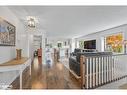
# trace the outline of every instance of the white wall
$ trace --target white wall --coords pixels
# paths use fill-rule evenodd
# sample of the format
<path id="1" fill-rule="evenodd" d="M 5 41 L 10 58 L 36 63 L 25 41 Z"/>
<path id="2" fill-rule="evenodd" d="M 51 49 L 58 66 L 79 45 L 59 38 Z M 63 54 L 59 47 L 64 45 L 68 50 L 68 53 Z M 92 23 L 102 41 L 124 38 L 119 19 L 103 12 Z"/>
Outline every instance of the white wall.
<path id="1" fill-rule="evenodd" d="M 96 39 L 96 47 L 98 51 L 103 51 L 102 47 L 103 49 L 102 45 L 102 42 L 100 42 L 104 40 L 100 40 L 103 38 L 101 37 L 107 37 L 105 36 L 112 35 L 113 34 L 122 32 L 125 40 L 127 40 L 127 25 L 120 25 L 122 26 L 112 28 L 107 30 L 102 31 L 91 34 L 78 38 L 78 42 L 80 40 L 91 40 Z"/>
<path id="2" fill-rule="evenodd" d="M 0 64 L 1 64 L 15 58 L 16 56 L 16 48 L 21 48 L 22 50 L 22 56 L 27 57 L 28 57 L 28 41 L 29 39 L 27 34 L 26 33 L 24 25 L 20 21 L 7 7 L 0 7 L 0 16 L 4 19 L 11 23 L 12 24 L 16 27 L 16 46 L 0 46 Z M 15 80 L 15 78 L 20 74 L 16 71 L 12 71 L 14 72 L 7 72 L 1 73 L 0 71 L 0 83 L 4 83 L 2 82 L 9 84 Z"/>
<path id="3" fill-rule="evenodd" d="M 28 56 L 32 59 L 33 59 L 34 48 L 33 39 L 33 35 L 28 35 L 29 41 L 28 42 L 28 46 L 29 50 L 28 48 L 29 54 Z"/>
<path id="4" fill-rule="evenodd" d="M 76 40 L 77 39 L 73 38 L 71 40 L 71 52 L 74 52 L 74 50 L 76 47 Z"/>
<path id="5" fill-rule="evenodd" d="M 46 35 L 45 31 L 35 32 L 33 33 L 26 30 L 24 23 L 23 23 L 17 18 L 13 12 L 12 12 L 6 7 L 0 7 L 0 16 L 4 19 L 11 23 L 12 24 L 16 27 L 16 46 L 0 46 L 0 64 L 1 64 L 15 58 L 16 56 L 16 48 L 21 48 L 22 50 L 22 56 L 24 57 L 28 57 L 33 58 L 34 47 L 33 40 L 33 35 L 42 35 L 42 52 L 43 55 L 42 58 L 44 64 L 45 60 L 45 41 Z M 0 78 L 0 83 L 4 82 L 3 81 L 9 84 L 15 80 L 15 78 L 20 74 L 16 71 L 11 72 L 1 73 L 0 71 L 0 76 L 3 76 L 1 77 Z"/>
<path id="6" fill-rule="evenodd" d="M 26 40 L 26 37 L 25 36 L 21 36 L 25 34 L 24 31 L 25 33 L 24 28 L 24 26 L 23 25 L 11 11 L 6 7 L 0 7 L 0 16 L 4 19 L 11 23 L 12 24 L 16 27 L 16 46 L 0 46 L 0 64 L 10 60 L 16 57 L 16 50 L 14 50 L 18 47 L 19 49 L 21 47 L 23 50 L 23 56 L 27 56 L 27 48 L 25 46 L 27 45 L 24 44 L 26 41 L 25 42 L 20 40 L 22 39 Z"/>

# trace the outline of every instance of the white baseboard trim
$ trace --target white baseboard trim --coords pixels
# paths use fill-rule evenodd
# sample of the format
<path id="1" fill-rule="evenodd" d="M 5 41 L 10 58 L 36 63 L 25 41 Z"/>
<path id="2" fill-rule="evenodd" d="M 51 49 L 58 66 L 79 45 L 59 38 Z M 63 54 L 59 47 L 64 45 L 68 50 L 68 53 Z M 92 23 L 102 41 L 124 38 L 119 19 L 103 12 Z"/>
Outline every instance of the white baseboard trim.
<path id="1" fill-rule="evenodd" d="M 75 72 L 69 69 L 70 73 L 77 79 L 79 80 L 81 77 L 75 74 Z"/>

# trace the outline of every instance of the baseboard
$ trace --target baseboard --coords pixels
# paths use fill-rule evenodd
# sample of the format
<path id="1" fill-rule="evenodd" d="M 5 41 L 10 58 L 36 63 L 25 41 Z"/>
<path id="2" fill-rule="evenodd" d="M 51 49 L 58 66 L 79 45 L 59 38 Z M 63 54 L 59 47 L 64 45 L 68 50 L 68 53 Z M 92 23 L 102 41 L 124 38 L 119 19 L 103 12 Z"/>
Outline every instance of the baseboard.
<path id="1" fill-rule="evenodd" d="M 70 72 L 78 81 L 81 77 L 76 74 L 75 73 L 75 72 L 69 69 Z"/>

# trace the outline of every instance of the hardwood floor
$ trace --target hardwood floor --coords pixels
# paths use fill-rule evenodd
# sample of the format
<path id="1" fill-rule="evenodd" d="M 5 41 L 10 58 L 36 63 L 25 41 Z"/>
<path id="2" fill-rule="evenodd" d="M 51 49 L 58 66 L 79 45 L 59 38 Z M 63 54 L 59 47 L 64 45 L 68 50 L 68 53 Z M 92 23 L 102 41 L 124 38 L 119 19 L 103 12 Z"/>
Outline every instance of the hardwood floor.
<path id="1" fill-rule="evenodd" d="M 48 62 L 45 64 L 43 64 L 39 63 L 37 56 L 34 60 L 34 62 L 32 64 L 32 74 L 33 75 L 29 76 L 29 69 L 27 68 L 23 73 L 23 89 L 80 89 L 80 85 L 79 83 L 69 71 L 62 63 L 58 62 L 55 61 L 55 60 L 52 62 Z M 13 89 L 19 89 L 19 78 L 18 78 L 11 84 L 13 85 Z"/>

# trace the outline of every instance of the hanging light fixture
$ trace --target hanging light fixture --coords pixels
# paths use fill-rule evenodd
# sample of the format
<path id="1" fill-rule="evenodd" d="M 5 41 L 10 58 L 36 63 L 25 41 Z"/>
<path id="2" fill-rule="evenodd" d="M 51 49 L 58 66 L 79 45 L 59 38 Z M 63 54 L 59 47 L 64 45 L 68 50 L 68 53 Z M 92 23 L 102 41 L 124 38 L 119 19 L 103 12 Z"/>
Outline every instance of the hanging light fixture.
<path id="1" fill-rule="evenodd" d="M 35 20 L 32 18 L 31 17 L 29 21 L 28 19 L 28 26 L 31 27 L 35 28 Z"/>
<path id="2" fill-rule="evenodd" d="M 30 28 L 36 28 L 37 22 L 38 22 L 36 18 L 32 16 L 28 16 L 27 19 L 27 26 Z"/>

